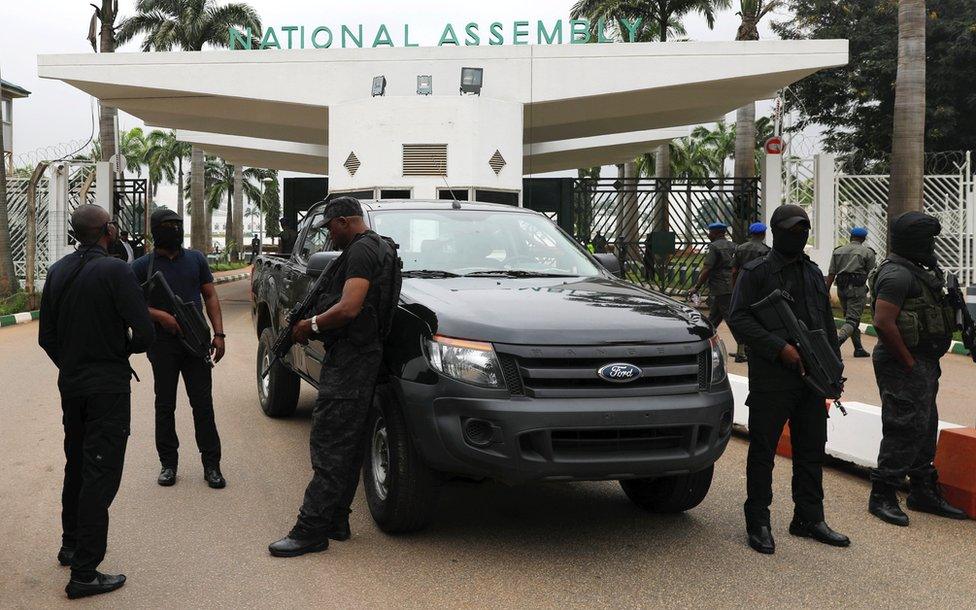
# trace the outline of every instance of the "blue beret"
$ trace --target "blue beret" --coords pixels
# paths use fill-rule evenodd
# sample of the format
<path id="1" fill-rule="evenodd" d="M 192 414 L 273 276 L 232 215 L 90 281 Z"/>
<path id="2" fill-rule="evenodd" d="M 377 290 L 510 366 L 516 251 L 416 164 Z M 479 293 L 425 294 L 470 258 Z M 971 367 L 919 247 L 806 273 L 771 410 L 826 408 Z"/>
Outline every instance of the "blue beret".
<path id="1" fill-rule="evenodd" d="M 761 222 L 752 223 L 749 227 L 749 234 L 759 234 L 767 232 L 767 226 Z"/>
<path id="2" fill-rule="evenodd" d="M 715 222 L 708 225 L 708 230 L 723 230 L 721 231 L 727 230 L 728 226 L 723 223 L 719 222 Z"/>
<path id="3" fill-rule="evenodd" d="M 868 234 L 867 229 L 862 227 L 855 227 L 850 230 L 850 234 L 852 237 L 865 238 Z"/>

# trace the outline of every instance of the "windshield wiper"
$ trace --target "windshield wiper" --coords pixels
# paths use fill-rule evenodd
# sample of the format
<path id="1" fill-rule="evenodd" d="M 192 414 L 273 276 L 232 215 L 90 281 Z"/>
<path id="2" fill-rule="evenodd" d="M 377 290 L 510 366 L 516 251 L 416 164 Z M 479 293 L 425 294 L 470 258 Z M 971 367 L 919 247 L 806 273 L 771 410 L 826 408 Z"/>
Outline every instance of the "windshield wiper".
<path id="1" fill-rule="evenodd" d="M 443 278 L 460 277 L 458 274 L 443 270 L 425 269 L 421 269 L 419 270 L 415 270 L 403 271 L 401 275 L 404 277 L 437 278 Z"/>
<path id="2" fill-rule="evenodd" d="M 543 272 L 519 270 L 487 270 L 485 271 L 478 271 L 464 274 L 464 277 L 475 277 L 484 276 L 489 277 L 493 276 L 525 278 L 532 277 L 577 277 L 574 275 L 549 272 Z"/>

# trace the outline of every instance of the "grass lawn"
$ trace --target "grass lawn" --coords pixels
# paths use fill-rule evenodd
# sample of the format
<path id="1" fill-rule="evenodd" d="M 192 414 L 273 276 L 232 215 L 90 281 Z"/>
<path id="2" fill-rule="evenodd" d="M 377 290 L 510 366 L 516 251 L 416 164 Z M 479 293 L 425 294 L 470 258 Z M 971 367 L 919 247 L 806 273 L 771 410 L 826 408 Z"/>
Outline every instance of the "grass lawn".
<path id="1" fill-rule="evenodd" d="M 250 263 L 245 261 L 241 261 L 237 262 L 222 262 L 209 265 L 212 272 L 217 272 L 234 270 L 244 268 L 250 265 Z"/>
<path id="2" fill-rule="evenodd" d="M 9 315 L 27 311 L 27 293 L 20 291 L 8 298 L 0 301 L 0 316 L 5 315 Z"/>

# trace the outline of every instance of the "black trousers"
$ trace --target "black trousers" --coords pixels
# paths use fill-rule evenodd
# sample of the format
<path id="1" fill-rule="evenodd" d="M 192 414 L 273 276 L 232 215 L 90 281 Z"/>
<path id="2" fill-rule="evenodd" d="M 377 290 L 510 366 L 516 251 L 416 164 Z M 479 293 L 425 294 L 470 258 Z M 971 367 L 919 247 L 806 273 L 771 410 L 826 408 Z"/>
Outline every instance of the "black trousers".
<path id="1" fill-rule="evenodd" d="M 62 497 L 62 545 L 76 550 L 71 567 L 72 577 L 79 580 L 90 581 L 105 555 L 109 520 L 108 509 L 114 499 L 120 484 L 130 423 L 130 393 L 120 394 L 100 394 L 78 397 L 62 397 L 65 463 Z"/>
<path id="2" fill-rule="evenodd" d="M 750 442 L 747 460 L 747 498 L 744 508 L 747 526 L 769 525 L 772 497 L 772 479 L 775 451 L 785 423 L 789 420 L 793 457 L 792 493 L 795 518 L 814 523 L 824 520 L 822 474 L 827 436 L 825 399 L 804 389 L 771 392 L 750 391 L 747 401 L 749 408 L 749 430 Z"/>
<path id="3" fill-rule="evenodd" d="M 312 415 L 312 426 L 310 434 L 310 448 L 313 477 L 306 489 L 296 525 L 289 536 L 299 539 L 318 538 L 324 536 L 334 518 L 347 515 L 358 485 L 364 455 L 367 432 L 366 423 L 383 354 L 379 344 L 364 348 L 353 345 L 347 341 L 341 341 L 328 347 L 320 376 L 318 396 Z"/>
<path id="4" fill-rule="evenodd" d="M 175 415 L 178 380 L 182 376 L 193 415 L 196 443 L 205 468 L 219 467 L 221 455 L 221 445 L 215 422 L 212 394 L 212 369 L 204 359 L 192 355 L 177 341 L 168 337 L 158 338 L 147 353 L 153 369 L 155 397 L 155 443 L 162 467 L 177 468 L 179 440 L 176 432 Z"/>

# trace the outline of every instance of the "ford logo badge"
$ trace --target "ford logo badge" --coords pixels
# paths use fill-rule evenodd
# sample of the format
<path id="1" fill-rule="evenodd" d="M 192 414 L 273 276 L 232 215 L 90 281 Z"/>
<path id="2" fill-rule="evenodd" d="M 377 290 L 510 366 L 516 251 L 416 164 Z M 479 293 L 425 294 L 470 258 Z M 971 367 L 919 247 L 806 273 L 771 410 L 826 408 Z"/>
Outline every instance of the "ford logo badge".
<path id="1" fill-rule="evenodd" d="M 598 376 L 604 380 L 616 383 L 626 383 L 631 382 L 642 376 L 642 368 L 628 363 L 612 363 L 601 367 L 597 372 Z"/>

